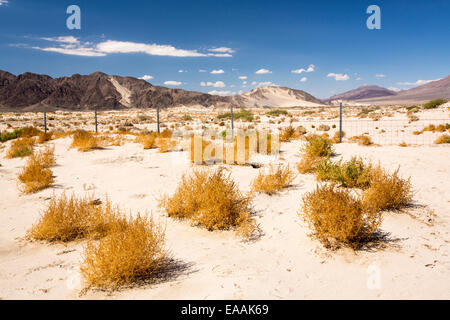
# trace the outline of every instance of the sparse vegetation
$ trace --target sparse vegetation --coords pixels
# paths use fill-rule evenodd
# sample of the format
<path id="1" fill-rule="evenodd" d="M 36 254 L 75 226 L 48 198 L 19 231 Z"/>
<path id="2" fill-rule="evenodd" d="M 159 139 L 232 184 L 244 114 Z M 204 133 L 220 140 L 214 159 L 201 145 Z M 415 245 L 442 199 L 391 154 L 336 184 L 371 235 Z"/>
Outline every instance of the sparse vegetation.
<path id="1" fill-rule="evenodd" d="M 328 158 L 332 155 L 333 151 L 332 145 L 332 141 L 326 137 L 322 136 L 315 135 L 311 135 L 306 137 L 306 143 L 302 150 L 304 154 L 301 159 L 297 166 L 298 171 L 303 174 L 313 172 L 318 162 L 323 158 Z"/>
<path id="2" fill-rule="evenodd" d="M 441 105 L 447 102 L 447 100 L 441 98 L 437 99 L 431 100 L 423 105 L 423 108 L 426 109 L 432 109 L 436 108 Z"/>
<path id="3" fill-rule="evenodd" d="M 109 224 L 106 236 L 97 241 L 90 239 L 87 243 L 84 253 L 84 260 L 80 269 L 88 287 L 94 287 L 108 289 L 116 289 L 123 285 L 127 285 L 140 280 L 147 280 L 152 278 L 161 268 L 167 256 L 164 247 L 164 230 L 150 218 L 144 218 L 140 216 L 134 219 L 130 218 L 128 219 L 124 218 L 116 219 Z"/>
<path id="4" fill-rule="evenodd" d="M 256 178 L 252 182 L 251 187 L 253 192 L 262 192 L 271 195 L 287 187 L 291 184 L 295 177 L 295 173 L 290 169 L 289 165 L 284 166 L 280 165 L 275 167 L 271 164 L 267 173 L 264 172 L 264 170 L 261 170 Z"/>
<path id="5" fill-rule="evenodd" d="M 250 198 L 242 195 L 236 184 L 231 178 L 229 174 L 226 174 L 222 167 L 214 171 L 200 170 L 196 170 L 190 175 L 183 175 L 180 184 L 172 197 L 164 197 L 160 202 L 160 207 L 164 208 L 170 217 L 191 220 L 194 224 L 203 226 L 209 230 L 222 229 L 226 230 L 236 228 L 243 232 L 245 236 L 250 236 L 253 232 L 253 220 L 250 215 Z"/>
<path id="6" fill-rule="evenodd" d="M 398 174 L 399 168 L 394 173 L 389 174 L 379 166 L 373 169 L 371 182 L 370 183 L 370 187 L 363 192 L 363 199 L 364 205 L 367 211 L 379 211 L 389 209 L 397 210 L 408 205 L 411 201 L 413 196 L 412 186 L 409 178 L 405 179 L 400 178 Z"/>
<path id="7" fill-rule="evenodd" d="M 80 130 L 76 130 L 73 134 L 73 140 L 71 146 L 71 148 L 76 148 L 78 151 L 85 152 L 93 149 L 97 149 L 101 148 L 101 142 L 99 138 L 94 134 L 91 132 L 79 129 Z"/>
<path id="8" fill-rule="evenodd" d="M 450 143 L 450 136 L 449 134 L 445 134 L 440 136 L 433 142 L 436 144 L 446 144 Z"/>
<path id="9" fill-rule="evenodd" d="M 44 240 L 50 242 L 58 241 L 65 242 L 79 239 L 92 238 L 98 238 L 106 235 L 111 223 L 118 218 L 119 212 L 117 208 L 114 208 L 107 198 L 103 204 L 100 200 L 95 200 L 92 196 L 80 197 L 73 195 L 69 197 L 64 193 L 59 197 L 53 197 L 37 224 L 33 225 L 28 232 L 28 238 L 36 240 Z"/>
<path id="10" fill-rule="evenodd" d="M 318 162 L 315 168 L 315 172 L 318 180 L 338 182 L 342 186 L 351 188 L 355 187 L 364 189 L 369 187 L 372 177 L 372 165 L 366 165 L 361 158 L 352 157 L 349 161 L 344 161 L 332 162 L 329 158 L 325 158 Z"/>
<path id="11" fill-rule="evenodd" d="M 362 203 L 359 199 L 352 197 L 350 189 L 339 189 L 333 184 L 319 186 L 312 192 L 306 194 L 303 198 L 303 213 L 305 219 L 314 231 L 317 238 L 328 248 L 337 248 L 341 245 L 347 245 L 355 249 L 359 248 L 365 242 L 370 241 L 374 233 L 378 228 L 381 223 L 381 213 L 374 211 L 366 212 Z"/>
<path id="12" fill-rule="evenodd" d="M 288 115 L 288 111 L 286 110 L 280 109 L 277 109 L 269 111 L 265 114 L 272 116 L 287 115 Z"/>
<path id="13" fill-rule="evenodd" d="M 233 119 L 236 120 L 241 119 L 248 122 L 252 122 L 254 120 L 254 116 L 253 115 L 250 111 L 243 109 L 241 111 L 233 113 Z M 226 113 L 225 113 L 218 115 L 218 119 L 231 119 L 231 114 L 232 113 L 228 112 Z"/>
<path id="14" fill-rule="evenodd" d="M 27 193 L 31 193 L 39 191 L 46 188 L 51 185 L 54 181 L 53 177 L 53 173 L 49 166 L 53 165 L 55 161 L 53 153 L 53 149 L 48 147 L 47 149 L 37 154 L 33 155 L 28 159 L 25 166 L 19 174 L 18 179 L 21 184 L 20 188 L 22 192 Z"/>
<path id="15" fill-rule="evenodd" d="M 33 147 L 35 143 L 35 142 L 34 138 L 24 137 L 25 138 L 20 138 L 11 142 L 10 148 L 8 150 L 6 155 L 8 159 L 9 158 L 23 157 L 31 155 L 33 152 Z"/>
<path id="16" fill-rule="evenodd" d="M 148 149 L 152 149 L 157 147 L 156 141 L 157 137 L 157 134 L 152 132 L 148 134 L 141 134 L 136 137 L 135 142 L 142 144 L 144 149 L 146 150 Z"/>

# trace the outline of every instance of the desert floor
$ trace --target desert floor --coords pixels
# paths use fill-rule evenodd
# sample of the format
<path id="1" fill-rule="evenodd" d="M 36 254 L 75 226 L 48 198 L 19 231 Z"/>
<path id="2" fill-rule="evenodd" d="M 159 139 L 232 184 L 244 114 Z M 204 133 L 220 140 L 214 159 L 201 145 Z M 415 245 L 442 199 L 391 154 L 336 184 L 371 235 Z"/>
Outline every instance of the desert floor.
<path id="1" fill-rule="evenodd" d="M 0 151 L 0 298 L 7 299 L 297 299 L 450 299 L 450 227 L 450 165 L 450 145 L 405 146 L 385 145 L 362 146 L 347 142 L 335 145 L 336 159 L 359 156 L 392 171 L 400 167 L 400 176 L 411 178 L 415 193 L 413 206 L 399 212 L 385 212 L 381 230 L 385 237 L 383 246 L 357 251 L 345 248 L 334 251 L 327 250 L 316 240 L 310 237 L 311 230 L 299 215 L 302 195 L 314 189 L 317 183 L 313 174 L 299 174 L 289 188 L 273 196 L 257 194 L 253 202 L 257 221 L 262 231 L 260 238 L 249 242 L 243 241 L 232 231 L 208 231 L 168 217 L 157 205 L 160 196 L 174 192 L 183 173 L 189 172 L 194 166 L 188 162 L 186 152 L 158 153 L 158 149 L 144 150 L 140 144 L 130 142 L 84 153 L 69 148 L 72 138 L 66 137 L 51 141 L 55 146 L 56 166 L 52 168 L 56 182 L 52 187 L 31 195 L 20 194 L 17 185 L 17 176 L 27 159 L 5 159 L 7 144 Z M 26 231 L 37 221 L 51 197 L 62 193 L 93 194 L 100 199 L 106 195 L 116 204 L 133 214 L 153 214 L 166 228 L 166 246 L 175 261 L 173 273 L 165 279 L 154 283 L 126 288 L 113 292 L 90 290 L 82 292 L 83 284 L 78 267 L 83 257 L 83 241 L 66 244 L 49 244 L 25 241 Z M 258 170 L 249 166 L 226 166 L 242 192 L 249 191 L 251 181 L 258 174 Z M 300 157 L 301 139 L 281 144 L 281 155 L 273 161 L 290 164 L 294 168 Z"/>

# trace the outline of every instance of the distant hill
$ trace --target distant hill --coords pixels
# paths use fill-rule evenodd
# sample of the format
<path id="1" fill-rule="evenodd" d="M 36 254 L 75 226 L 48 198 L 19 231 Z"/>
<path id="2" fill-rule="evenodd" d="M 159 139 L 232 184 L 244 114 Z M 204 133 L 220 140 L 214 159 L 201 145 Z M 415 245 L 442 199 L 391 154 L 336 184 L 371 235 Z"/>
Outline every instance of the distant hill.
<path id="1" fill-rule="evenodd" d="M 350 101 L 356 103 L 384 104 L 393 103 L 420 103 L 438 98 L 450 99 L 450 76 L 438 80 L 432 81 L 426 84 L 409 89 L 396 92 L 377 86 L 365 86 L 337 95 L 331 97 L 325 100 L 327 102 L 338 100 Z"/>
<path id="2" fill-rule="evenodd" d="M 286 87 L 274 86 L 269 86 L 265 87 L 258 87 L 246 93 L 232 97 L 233 103 L 250 108 L 253 107 L 287 107 L 310 106 L 314 106 L 323 105 L 323 102 L 304 91 L 292 89 Z"/>
<path id="3" fill-rule="evenodd" d="M 70 77 L 53 78 L 47 75 L 42 75 L 31 73 L 26 73 L 16 76 L 5 71 L 0 71 L 0 109 L 16 111 L 20 110 L 33 111 L 53 110 L 60 109 L 85 110 L 95 108 L 106 109 L 143 108 L 169 107 L 180 105 L 200 105 L 205 106 L 229 104 L 230 98 L 179 89 L 173 89 L 152 85 L 146 81 L 130 77 L 110 76 L 100 72 L 96 72 L 89 75 L 83 75 L 75 74 Z"/>
<path id="4" fill-rule="evenodd" d="M 393 96 L 397 94 L 396 92 L 379 86 L 373 85 L 367 85 L 336 95 L 324 100 L 328 102 L 335 100 L 345 100 L 350 101 L 368 99 L 372 98 L 379 97 Z"/>

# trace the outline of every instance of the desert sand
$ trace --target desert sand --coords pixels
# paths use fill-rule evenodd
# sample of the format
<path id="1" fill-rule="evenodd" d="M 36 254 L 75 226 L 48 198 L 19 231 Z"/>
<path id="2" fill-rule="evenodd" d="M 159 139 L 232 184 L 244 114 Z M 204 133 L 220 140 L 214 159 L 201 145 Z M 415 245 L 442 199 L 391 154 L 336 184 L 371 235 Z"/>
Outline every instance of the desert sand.
<path id="1" fill-rule="evenodd" d="M 310 235 L 312 231 L 299 214 L 302 196 L 315 188 L 318 183 L 313 174 L 298 174 L 291 186 L 275 195 L 257 194 L 253 201 L 256 220 L 262 232 L 259 238 L 252 241 L 243 241 L 232 231 L 209 231 L 169 217 L 157 205 L 162 194 L 173 194 L 182 175 L 196 167 L 187 160 L 187 152 L 158 153 L 157 149 L 143 150 L 142 146 L 132 142 L 83 153 L 69 148 L 72 138 L 66 137 L 48 142 L 55 145 L 56 166 L 52 168 L 56 181 L 52 187 L 31 195 L 21 194 L 17 187 L 17 176 L 27 159 L 6 159 L 5 155 L 9 142 L 0 151 L 0 299 L 450 299 L 450 293 L 450 233 L 450 199 L 448 195 L 450 188 L 450 145 L 417 145 L 402 147 L 392 143 L 363 146 L 347 142 L 335 145 L 336 159 L 357 156 L 381 165 L 391 171 L 400 167 L 400 176 L 410 178 L 415 191 L 413 205 L 400 212 L 385 212 L 381 230 L 386 239 L 383 246 L 359 251 L 343 248 L 336 251 L 329 251 Z M 101 199 L 106 195 L 116 204 L 133 214 L 151 214 L 166 227 L 166 247 L 175 261 L 173 276 L 155 283 L 125 288 L 112 292 L 94 290 L 82 291 L 84 285 L 78 267 L 83 257 L 84 241 L 65 244 L 47 244 L 25 240 L 26 231 L 36 222 L 52 196 L 63 193 L 92 194 Z M 248 192 L 252 180 L 259 171 L 251 166 L 226 166 L 242 192 Z M 295 166 L 300 157 L 301 139 L 281 144 L 281 155 L 270 160 Z M 438 115 L 428 117 L 448 119 L 448 109 L 442 109 Z"/>

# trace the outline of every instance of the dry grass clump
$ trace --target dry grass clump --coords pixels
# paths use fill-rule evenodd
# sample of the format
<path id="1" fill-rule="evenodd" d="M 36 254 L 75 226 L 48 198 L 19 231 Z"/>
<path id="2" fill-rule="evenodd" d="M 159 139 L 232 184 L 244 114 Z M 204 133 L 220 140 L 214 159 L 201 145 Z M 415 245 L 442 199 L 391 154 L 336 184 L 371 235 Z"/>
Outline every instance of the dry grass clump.
<path id="1" fill-rule="evenodd" d="M 135 142 L 142 144 L 145 150 L 150 149 L 156 148 L 157 146 L 156 142 L 157 134 L 152 132 L 153 133 L 147 134 L 141 134 L 136 137 Z"/>
<path id="2" fill-rule="evenodd" d="M 47 168 L 52 166 L 56 164 L 56 160 L 54 154 L 54 146 L 48 146 L 48 145 L 39 152 L 31 156 L 36 158 L 36 159 L 43 167 Z"/>
<path id="3" fill-rule="evenodd" d="M 191 220 L 193 224 L 203 226 L 209 230 L 238 228 L 238 231 L 244 232 L 246 236 L 251 236 L 254 223 L 250 216 L 250 205 L 251 201 L 250 197 L 243 196 L 239 190 L 236 183 L 231 179 L 230 174 L 226 174 L 223 167 L 213 171 L 203 170 L 196 170 L 190 175 L 183 175 L 182 179 L 177 189 L 172 197 L 164 197 L 160 202 L 160 207 L 165 209 L 170 217 Z"/>
<path id="4" fill-rule="evenodd" d="M 73 139 L 72 143 L 70 147 L 75 148 L 79 151 L 84 152 L 94 149 L 98 149 L 102 147 L 100 139 L 94 134 L 90 132 L 83 130 L 79 129 L 81 130 L 76 130 L 73 134 Z"/>
<path id="5" fill-rule="evenodd" d="M 340 134 L 339 131 L 336 131 L 334 135 L 333 134 L 332 142 L 335 143 L 341 143 L 339 142 L 340 138 Z M 346 134 L 343 130 L 342 133 L 342 138 L 344 138 Z"/>
<path id="6" fill-rule="evenodd" d="M 104 204 L 94 200 L 91 196 L 81 197 L 76 197 L 74 194 L 68 197 L 63 193 L 60 197 L 53 197 L 37 224 L 33 225 L 28 232 L 28 237 L 32 239 L 50 241 L 48 242 L 59 241 L 65 242 L 78 239 L 91 238 L 96 238 L 104 236 L 109 229 L 110 225 L 119 215 L 118 209 L 113 207 L 107 198 Z"/>
<path id="7" fill-rule="evenodd" d="M 281 142 L 288 142 L 292 140 L 293 139 L 297 139 L 300 137 L 300 133 L 291 125 L 282 130 L 280 135 L 279 138 Z"/>
<path id="8" fill-rule="evenodd" d="M 284 166 L 280 165 L 275 168 L 273 165 L 270 165 L 268 172 L 266 173 L 262 170 L 260 170 L 259 174 L 253 181 L 251 185 L 252 191 L 257 192 L 262 192 L 271 195 L 287 187 L 291 184 L 295 177 L 295 173 L 290 169 L 289 165 Z"/>
<path id="9" fill-rule="evenodd" d="M 31 155 L 33 152 L 33 147 L 35 143 L 35 142 L 34 138 L 30 138 L 26 137 L 22 138 L 12 141 L 10 147 L 7 152 L 6 157 L 9 158 L 23 157 Z"/>
<path id="10" fill-rule="evenodd" d="M 48 187 L 54 182 L 52 169 L 47 168 L 54 164 L 53 149 L 50 149 L 36 155 L 32 155 L 27 161 L 26 165 L 19 174 L 18 179 L 21 184 L 20 190 L 25 193 L 31 193 L 39 191 Z"/>
<path id="11" fill-rule="evenodd" d="M 46 142 L 51 140 L 53 136 L 53 133 L 49 132 L 39 132 L 38 137 L 38 144 L 42 144 Z"/>
<path id="12" fill-rule="evenodd" d="M 315 135 L 311 135 L 306 137 L 307 142 L 305 146 L 303 147 L 302 151 L 306 154 L 314 158 L 329 157 L 331 156 L 333 152 L 332 145 L 332 141 L 324 136 Z"/>
<path id="13" fill-rule="evenodd" d="M 439 136 L 434 142 L 434 144 L 446 144 L 450 143 L 450 135 L 446 134 Z"/>
<path id="14" fill-rule="evenodd" d="M 303 174 L 313 172 L 315 168 L 319 161 L 323 158 L 328 158 L 333 154 L 332 141 L 325 136 L 311 135 L 306 137 L 306 145 L 301 149 L 304 153 L 301 160 L 297 165 L 298 171 Z"/>
<path id="15" fill-rule="evenodd" d="M 403 179 L 398 176 L 398 168 L 394 173 L 390 174 L 378 166 L 373 171 L 370 186 L 363 194 L 363 201 L 365 208 L 369 211 L 378 211 L 390 209 L 398 210 L 406 206 L 411 202 L 413 195 L 412 186 L 409 178 L 407 179 Z"/>
<path id="16" fill-rule="evenodd" d="M 372 145 L 373 143 L 370 136 L 365 135 L 361 135 L 353 138 L 357 141 L 359 145 L 363 145 L 365 146 Z"/>
<path id="17" fill-rule="evenodd" d="M 84 260 L 80 269 L 82 275 L 85 279 L 88 287 L 93 287 L 109 289 L 116 289 L 120 286 L 127 285 L 139 280 L 145 280 L 153 277 L 162 266 L 166 258 L 166 253 L 164 247 L 164 230 L 150 218 L 144 218 L 139 216 L 134 219 L 119 218 L 109 224 L 107 235 L 98 241 L 93 240 L 89 240 L 84 251 Z"/>
<path id="18" fill-rule="evenodd" d="M 364 189 L 370 186 L 373 173 L 372 172 L 372 164 L 366 165 L 361 158 L 353 157 L 348 161 L 342 161 L 334 162 L 327 158 L 322 159 L 315 167 L 315 172 L 317 175 L 317 180 L 338 182 L 342 186 L 351 188 L 355 187 Z"/>
<path id="19" fill-rule="evenodd" d="M 158 152 L 162 153 L 171 152 L 174 150 L 178 143 L 177 141 L 170 138 L 157 138 L 156 143 L 156 144 L 158 147 Z"/>
<path id="20" fill-rule="evenodd" d="M 40 130 L 34 127 L 29 126 L 19 129 L 21 130 L 19 136 L 20 137 L 25 138 L 29 138 L 37 136 L 42 132 Z"/>
<path id="21" fill-rule="evenodd" d="M 381 223 L 381 214 L 375 211 L 366 212 L 362 203 L 359 199 L 352 197 L 350 189 L 338 189 L 334 184 L 319 186 L 314 191 L 306 194 L 303 198 L 303 213 L 305 219 L 314 231 L 317 238 L 327 247 L 332 248 L 336 248 L 342 245 L 347 245 L 355 249 L 371 239 L 374 233 L 378 228 Z"/>

